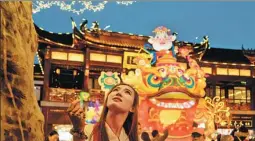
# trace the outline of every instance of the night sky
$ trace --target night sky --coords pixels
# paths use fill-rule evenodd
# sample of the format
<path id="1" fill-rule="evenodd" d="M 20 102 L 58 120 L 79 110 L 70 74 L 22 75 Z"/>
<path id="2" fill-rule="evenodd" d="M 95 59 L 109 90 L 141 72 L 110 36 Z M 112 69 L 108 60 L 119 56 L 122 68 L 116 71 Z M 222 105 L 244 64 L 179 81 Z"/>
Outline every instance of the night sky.
<path id="1" fill-rule="evenodd" d="M 162 25 L 168 27 L 173 32 L 179 33 L 177 39 L 192 42 L 201 42 L 204 35 L 208 35 L 209 37 L 211 47 L 222 48 L 241 49 L 242 43 L 245 48 L 255 48 L 255 2 L 157 2 L 136 2 L 129 6 L 119 5 L 114 2 L 109 2 L 105 5 L 105 9 L 99 12 L 85 11 L 83 14 L 79 15 L 69 12 L 60 10 L 59 7 L 55 6 L 37 13 L 33 15 L 34 22 L 45 30 L 59 33 L 72 32 L 72 27 L 70 17 L 73 17 L 77 25 L 81 24 L 83 17 L 89 21 L 89 28 L 93 21 L 98 21 L 102 29 L 109 25 L 111 26 L 107 30 L 127 33 L 140 34 L 148 36 L 153 36 L 152 29 Z M 94 2 L 92 3 L 96 4 L 99 2 Z"/>

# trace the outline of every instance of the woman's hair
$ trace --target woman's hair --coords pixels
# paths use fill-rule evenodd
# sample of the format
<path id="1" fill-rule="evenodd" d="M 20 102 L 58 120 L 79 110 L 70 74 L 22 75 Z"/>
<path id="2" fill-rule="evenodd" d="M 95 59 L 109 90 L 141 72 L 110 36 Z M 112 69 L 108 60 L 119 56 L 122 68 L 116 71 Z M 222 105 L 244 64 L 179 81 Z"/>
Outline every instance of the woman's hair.
<path id="1" fill-rule="evenodd" d="M 53 130 L 46 136 L 45 141 L 49 141 L 49 138 L 50 136 L 59 135 L 57 131 Z"/>
<path id="2" fill-rule="evenodd" d="M 113 91 L 113 89 L 117 87 L 117 86 L 124 85 L 128 86 L 133 89 L 134 93 L 134 99 L 133 106 L 134 110 L 133 112 L 129 112 L 127 117 L 123 125 L 123 127 L 130 141 L 138 141 L 137 125 L 138 123 L 138 111 L 139 97 L 137 91 L 130 85 L 123 83 L 121 83 L 116 85 L 108 92 L 106 100 L 104 103 L 102 112 L 98 123 L 96 124 L 90 137 L 90 141 L 91 140 L 92 136 L 94 141 L 109 141 L 109 139 L 106 131 L 105 124 L 106 120 L 106 116 L 108 112 L 108 108 L 106 104 L 107 104 L 108 99 L 108 95 Z"/>
<path id="3" fill-rule="evenodd" d="M 145 141 L 151 141 L 148 133 L 146 132 L 142 132 L 141 137 L 142 140 Z"/>

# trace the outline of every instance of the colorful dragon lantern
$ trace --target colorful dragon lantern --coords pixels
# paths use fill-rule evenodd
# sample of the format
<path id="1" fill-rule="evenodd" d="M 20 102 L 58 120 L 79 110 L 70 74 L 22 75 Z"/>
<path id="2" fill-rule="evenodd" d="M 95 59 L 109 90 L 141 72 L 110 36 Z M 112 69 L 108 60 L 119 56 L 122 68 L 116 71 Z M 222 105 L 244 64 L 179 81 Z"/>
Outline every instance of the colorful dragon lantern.
<path id="1" fill-rule="evenodd" d="M 183 140 L 187 141 L 193 129 L 193 125 L 197 108 L 201 107 L 203 108 L 204 101 L 206 82 L 205 74 L 196 61 L 196 60 L 191 57 L 190 53 L 193 49 L 189 46 L 184 46 L 180 47 L 174 46 L 172 42 L 176 39 L 175 35 L 169 35 L 170 31 L 165 27 L 159 27 L 155 29 L 156 36 L 149 39 L 148 42 L 151 43 L 153 48 L 156 52 L 149 51 L 145 48 L 140 50 L 138 55 L 134 61 L 137 65 L 136 71 L 130 71 L 121 75 L 123 82 L 133 85 L 137 90 L 141 98 L 139 109 L 140 115 L 139 120 L 144 130 L 150 130 L 157 129 L 161 134 L 166 127 L 169 132 L 169 138 L 179 140 L 179 141 Z M 189 69 L 185 69 L 181 63 L 177 62 L 177 55 L 184 58 L 188 61 Z M 150 46 L 146 43 L 146 47 Z"/>

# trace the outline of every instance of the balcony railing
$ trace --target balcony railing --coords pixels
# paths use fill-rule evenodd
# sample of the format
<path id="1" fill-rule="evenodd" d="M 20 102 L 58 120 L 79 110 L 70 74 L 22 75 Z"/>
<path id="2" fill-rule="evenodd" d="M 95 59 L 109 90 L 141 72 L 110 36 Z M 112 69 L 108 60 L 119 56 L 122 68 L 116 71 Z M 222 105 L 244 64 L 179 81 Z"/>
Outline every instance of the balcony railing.
<path id="1" fill-rule="evenodd" d="M 79 93 L 83 90 L 72 89 L 56 88 L 50 88 L 49 93 L 49 99 L 50 101 L 59 102 L 65 102 L 69 103 L 73 101 L 79 97 Z M 90 99 L 92 101 L 96 100 L 100 100 L 100 102 L 103 102 L 104 100 L 104 92 L 100 90 L 94 89 L 90 89 L 89 92 L 91 96 Z"/>
<path id="2" fill-rule="evenodd" d="M 246 111 L 251 110 L 251 103 L 241 102 L 240 103 L 241 99 L 234 99 L 236 100 L 230 99 L 221 99 L 221 101 L 224 101 L 226 106 L 230 108 L 230 110 L 234 110 L 235 111 L 237 110 L 242 111 Z M 233 103 L 234 100 L 236 103 Z"/>
<path id="3" fill-rule="evenodd" d="M 249 103 L 234 103 L 226 102 L 226 104 L 229 108 L 230 106 L 230 110 L 241 110 L 242 111 L 251 110 L 251 104 Z"/>
<path id="4" fill-rule="evenodd" d="M 80 90 L 75 89 L 71 89 L 55 88 L 50 88 L 49 93 L 49 99 L 50 101 L 61 102 L 68 102 L 68 103 L 73 101 L 78 98 L 79 94 L 82 91 Z"/>

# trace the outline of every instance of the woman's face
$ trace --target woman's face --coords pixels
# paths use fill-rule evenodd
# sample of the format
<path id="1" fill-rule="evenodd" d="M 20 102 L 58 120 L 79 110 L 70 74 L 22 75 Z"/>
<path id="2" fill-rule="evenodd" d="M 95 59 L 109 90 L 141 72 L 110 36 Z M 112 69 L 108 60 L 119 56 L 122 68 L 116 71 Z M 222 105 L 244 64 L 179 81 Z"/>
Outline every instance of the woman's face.
<path id="1" fill-rule="evenodd" d="M 130 86 L 126 85 L 120 85 L 118 86 L 117 86 L 109 93 L 107 103 L 107 108 L 108 106 L 109 110 L 112 110 L 120 112 L 128 112 L 132 110 L 135 94 L 135 92 Z"/>

